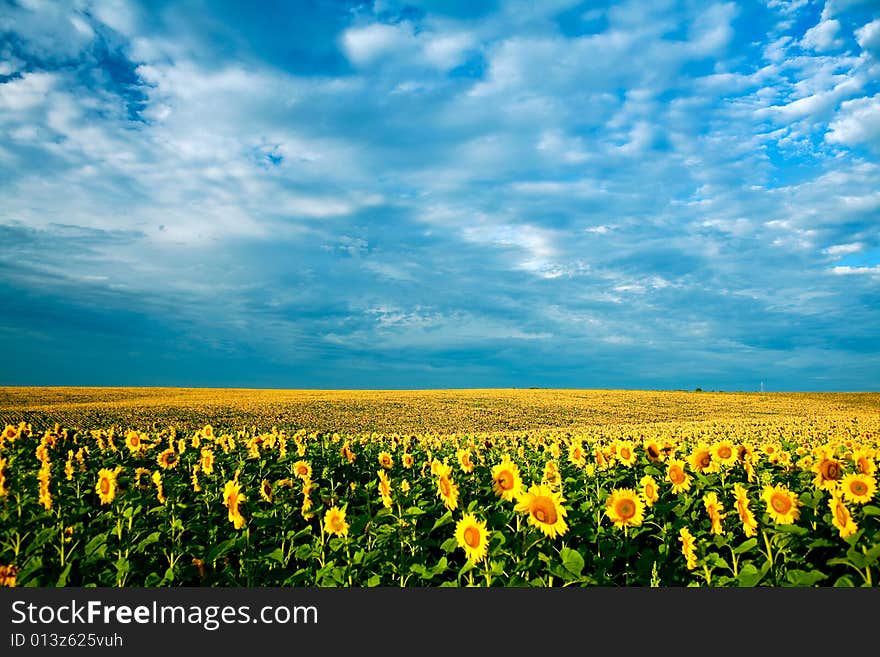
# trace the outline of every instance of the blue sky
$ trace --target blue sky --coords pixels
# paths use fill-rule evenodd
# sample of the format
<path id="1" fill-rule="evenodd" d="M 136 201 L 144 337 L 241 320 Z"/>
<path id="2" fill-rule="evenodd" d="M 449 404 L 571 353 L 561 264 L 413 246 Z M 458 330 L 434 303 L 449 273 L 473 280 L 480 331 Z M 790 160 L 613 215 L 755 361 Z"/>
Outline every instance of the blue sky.
<path id="1" fill-rule="evenodd" d="M 0 385 L 166 385 L 332 388 L 560 387 L 767 390 L 880 390 L 880 8 L 870 0 L 767 0 L 751 2 L 341 2 L 264 3 L 16 0 L 0 3 Z"/>

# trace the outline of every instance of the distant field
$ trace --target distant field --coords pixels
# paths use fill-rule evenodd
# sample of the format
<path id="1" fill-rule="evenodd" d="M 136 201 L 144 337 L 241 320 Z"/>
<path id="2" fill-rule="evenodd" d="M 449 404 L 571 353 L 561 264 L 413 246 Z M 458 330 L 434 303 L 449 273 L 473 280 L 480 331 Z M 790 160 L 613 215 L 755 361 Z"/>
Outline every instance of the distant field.
<path id="1" fill-rule="evenodd" d="M 880 510 L 876 472 L 880 454 L 880 394 L 784 394 L 522 389 L 407 391 L 328 391 L 125 388 L 1 388 L 0 401 L 0 586 L 754 586 L 876 586 L 880 578 Z"/>
<path id="2" fill-rule="evenodd" d="M 243 427 L 301 429 L 312 431 L 445 433 L 467 431 L 523 431 L 539 429 L 579 429 L 598 426 L 741 420 L 835 418 L 849 420 L 860 415 L 880 416 L 880 393 L 728 393 L 665 391 L 515 389 L 408 390 L 291 390 L 151 388 L 1 387 L 0 392 L 0 423 L 30 422 L 36 431 L 58 423 L 70 427 L 164 428 L 170 425 L 191 431 L 209 423 L 219 428 L 236 429 Z"/>

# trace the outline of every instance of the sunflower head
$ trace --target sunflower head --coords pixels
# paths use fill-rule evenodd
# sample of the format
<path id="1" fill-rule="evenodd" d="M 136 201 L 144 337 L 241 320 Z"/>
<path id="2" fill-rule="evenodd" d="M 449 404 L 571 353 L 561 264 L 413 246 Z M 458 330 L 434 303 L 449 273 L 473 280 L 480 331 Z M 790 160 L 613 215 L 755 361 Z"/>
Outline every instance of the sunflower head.
<path id="1" fill-rule="evenodd" d="M 849 510 L 842 499 L 836 494 L 832 494 L 829 504 L 833 526 L 838 529 L 841 538 L 846 538 L 858 531 L 858 526 L 853 519 Z"/>
<path id="2" fill-rule="evenodd" d="M 784 525 L 793 524 L 799 518 L 799 501 L 796 496 L 783 485 L 781 484 L 774 486 L 767 484 L 764 488 L 762 498 L 765 502 L 768 515 L 772 518 L 775 523 Z"/>
<path id="3" fill-rule="evenodd" d="M 177 452 L 173 448 L 169 447 L 158 455 L 157 461 L 161 468 L 166 470 L 175 468 L 180 460 Z"/>
<path id="4" fill-rule="evenodd" d="M 616 527 L 621 528 L 640 525 L 644 519 L 644 511 L 645 505 L 634 489 L 614 489 L 606 500 L 605 515 L 613 522 Z"/>
<path id="5" fill-rule="evenodd" d="M 457 545 L 464 550 L 467 558 L 475 563 L 482 561 L 487 554 L 488 544 L 488 533 L 485 521 L 479 521 L 472 513 L 465 513 L 456 525 L 455 534 Z"/>
<path id="6" fill-rule="evenodd" d="M 521 493 L 515 507 L 516 511 L 527 513 L 529 523 L 551 538 L 565 534 L 568 528 L 565 518 L 568 512 L 563 505 L 564 499 L 560 493 L 545 485 L 532 485 L 527 492 Z"/>
<path id="7" fill-rule="evenodd" d="M 847 501 L 857 504 L 864 504 L 870 501 L 875 494 L 877 486 L 874 477 L 869 475 L 858 473 L 852 473 L 843 477 L 840 483 L 840 492 Z"/>
<path id="8" fill-rule="evenodd" d="M 640 492 L 647 506 L 651 506 L 659 499 L 659 491 L 657 483 L 653 476 L 649 475 L 645 475 L 641 479 L 639 483 Z"/>
<path id="9" fill-rule="evenodd" d="M 692 476 L 685 471 L 685 462 L 679 459 L 669 459 L 667 466 L 667 470 L 666 479 L 672 484 L 672 492 L 676 494 L 690 490 Z"/>
<path id="10" fill-rule="evenodd" d="M 492 477 L 492 484 L 495 495 L 505 501 L 512 501 L 520 494 L 522 487 L 522 483 L 517 464 L 513 462 L 505 455 L 500 463 L 494 466 L 491 471 Z"/>
<path id="11" fill-rule="evenodd" d="M 273 491 L 271 483 L 267 479 L 262 479 L 260 487 L 260 495 L 263 500 L 267 502 L 272 502 L 272 497 Z"/>
<path id="12" fill-rule="evenodd" d="M 326 511 L 324 519 L 324 528 L 327 533 L 340 537 L 344 537 L 348 535 L 349 525 L 346 521 L 345 509 L 332 506 Z"/>

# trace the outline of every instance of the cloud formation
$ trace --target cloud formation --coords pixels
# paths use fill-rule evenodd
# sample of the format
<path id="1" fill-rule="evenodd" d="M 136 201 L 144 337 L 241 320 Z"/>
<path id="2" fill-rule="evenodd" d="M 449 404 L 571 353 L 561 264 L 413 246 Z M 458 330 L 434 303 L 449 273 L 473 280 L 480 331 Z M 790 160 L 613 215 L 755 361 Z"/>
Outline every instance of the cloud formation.
<path id="1" fill-rule="evenodd" d="M 137 384 L 299 387 L 428 387 L 531 386 L 738 389 L 877 390 L 880 367 L 880 255 L 880 18 L 870 2 L 618 3 L 500 1 L 496 3 L 298 2 L 259 10 L 232 3 L 46 2 L 31 0 L 0 8 L 0 294 L 6 310 L 0 322 L 0 347 L 8 357 L 0 384 Z"/>

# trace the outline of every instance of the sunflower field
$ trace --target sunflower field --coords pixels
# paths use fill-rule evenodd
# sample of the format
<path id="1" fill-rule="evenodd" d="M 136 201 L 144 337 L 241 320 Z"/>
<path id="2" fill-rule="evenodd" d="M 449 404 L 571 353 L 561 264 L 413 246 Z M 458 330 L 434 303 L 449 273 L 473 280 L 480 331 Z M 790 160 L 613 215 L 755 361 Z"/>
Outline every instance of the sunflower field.
<path id="1" fill-rule="evenodd" d="M 555 586 L 875 586 L 880 575 L 880 521 L 876 477 L 880 445 L 880 418 L 868 416 L 673 422 L 564 429 L 446 433 L 359 433 L 250 428 L 224 429 L 207 424 L 196 429 L 117 427 L 85 429 L 57 425 L 39 430 L 24 422 L 6 424 L 0 439 L 0 585 L 53 587 L 74 586 L 328 586 L 332 587 Z"/>

